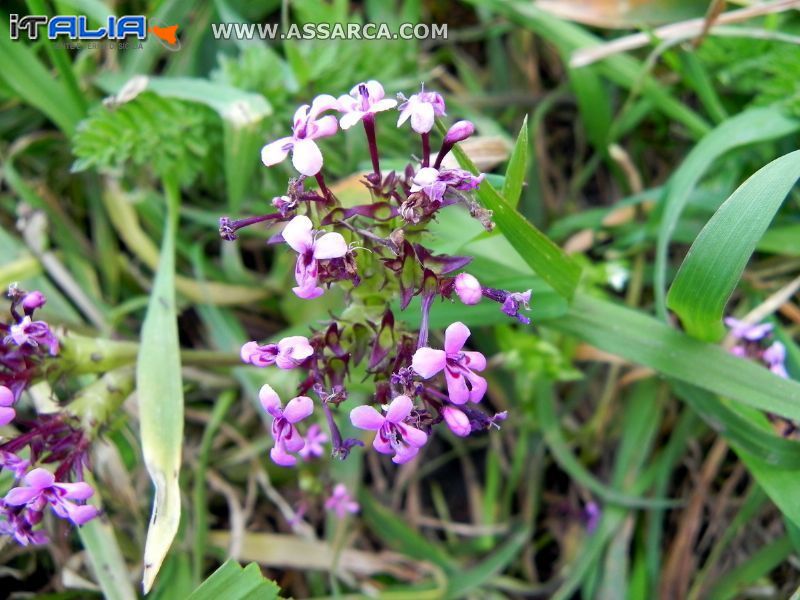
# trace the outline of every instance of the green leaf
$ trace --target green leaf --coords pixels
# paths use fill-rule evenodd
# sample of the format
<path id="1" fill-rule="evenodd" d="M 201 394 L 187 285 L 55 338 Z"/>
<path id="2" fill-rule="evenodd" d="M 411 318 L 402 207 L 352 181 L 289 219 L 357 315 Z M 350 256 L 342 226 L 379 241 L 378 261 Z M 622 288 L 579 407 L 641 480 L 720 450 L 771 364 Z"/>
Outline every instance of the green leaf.
<path id="1" fill-rule="evenodd" d="M 672 328 L 657 319 L 628 308 L 579 293 L 565 316 L 541 322 L 542 324 L 576 336 L 600 349 L 653 369 L 661 373 L 761 410 L 771 412 L 792 420 L 800 420 L 800 383 L 779 377 L 758 364 L 733 356 L 721 347 L 702 342 Z"/>
<path id="2" fill-rule="evenodd" d="M 233 559 L 229 559 L 212 574 L 189 596 L 188 600 L 217 600 L 222 597 L 228 600 L 272 600 L 277 599 L 280 589 L 276 583 L 263 577 L 260 568 L 255 562 L 243 568 Z"/>
<path id="3" fill-rule="evenodd" d="M 483 206 L 493 212 L 493 219 L 501 231 L 534 271 L 562 296 L 571 300 L 580 278 L 581 269 L 564 251 L 514 209 L 488 182 L 484 181 L 477 191 L 477 195 Z M 476 174 L 478 170 L 462 150 L 456 145 L 453 151 L 461 167 Z"/>
<path id="4" fill-rule="evenodd" d="M 502 191 L 502 195 L 510 206 L 514 208 L 518 206 L 524 182 L 525 175 L 527 170 L 528 156 L 528 119 L 526 115 L 521 126 L 505 175 Z"/>
<path id="5" fill-rule="evenodd" d="M 672 176 L 661 202 L 662 211 L 657 215 L 659 219 L 654 272 L 655 295 L 657 311 L 662 318 L 666 315 L 666 275 L 669 244 L 682 213 L 701 177 L 719 157 L 735 148 L 785 136 L 800 129 L 800 120 L 792 119 L 784 114 L 776 107 L 750 109 L 725 121 L 706 136 L 694 147 L 685 160 Z"/>
<path id="6" fill-rule="evenodd" d="M 143 583 L 145 594 L 149 591 L 177 532 L 181 511 L 181 494 L 179 483 L 183 437 L 183 394 L 177 321 L 175 283 L 175 244 L 180 200 L 177 184 L 171 180 L 164 180 L 168 208 L 164 235 L 156 277 L 142 328 L 136 375 L 142 449 L 146 466 L 155 487 L 153 508 L 145 545 Z"/>
<path id="7" fill-rule="evenodd" d="M 79 536 L 86 551 L 95 576 L 102 589 L 105 598 L 109 600 L 134 600 L 138 597 L 132 586 L 128 573 L 128 568 L 123 558 L 112 527 L 101 517 L 90 521 L 78 529 Z"/>
<path id="8" fill-rule="evenodd" d="M 726 303 L 734 290 L 751 255 L 785 198 L 800 176 L 800 151 L 796 151 L 773 161 L 754 174 L 727 199 L 699 234 L 682 265 L 668 294 L 667 305 L 678 315 L 689 334 L 708 341 L 717 341 L 724 333 L 722 318 Z"/>

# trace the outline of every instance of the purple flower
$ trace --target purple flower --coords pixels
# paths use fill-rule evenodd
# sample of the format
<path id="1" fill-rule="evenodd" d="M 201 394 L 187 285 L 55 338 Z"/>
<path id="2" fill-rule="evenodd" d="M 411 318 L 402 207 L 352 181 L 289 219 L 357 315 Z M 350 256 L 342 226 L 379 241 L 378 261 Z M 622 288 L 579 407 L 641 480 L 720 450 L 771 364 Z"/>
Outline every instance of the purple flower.
<path id="1" fill-rule="evenodd" d="M 451 405 L 445 405 L 442 410 L 442 415 L 449 429 L 456 435 L 460 437 L 467 437 L 471 432 L 471 426 L 470 421 L 466 414 L 461 410 Z"/>
<path id="2" fill-rule="evenodd" d="M 243 345 L 240 352 L 243 362 L 249 363 L 259 367 L 264 367 L 275 364 L 282 369 L 292 369 L 303 363 L 314 351 L 307 338 L 303 336 L 291 336 L 282 339 L 276 344 L 259 345 L 256 341 L 251 341 Z"/>
<path id="3" fill-rule="evenodd" d="M 261 152 L 262 162 L 267 166 L 272 166 L 281 162 L 292 152 L 292 163 L 301 174 L 308 176 L 314 176 L 322 170 L 323 158 L 320 150 L 314 140 L 334 135 L 338 129 L 336 118 L 331 115 L 318 118 L 321 113 L 327 110 L 336 109 L 338 105 L 337 101 L 332 95 L 319 95 L 314 99 L 311 105 L 303 105 L 295 112 L 292 136 L 281 138 L 264 146 Z"/>
<path id="4" fill-rule="evenodd" d="M 298 257 L 295 269 L 295 276 L 298 286 L 292 289 L 299 298 L 312 299 L 324 294 L 324 290 L 317 285 L 319 270 L 318 261 L 322 260 L 342 257 L 347 253 L 348 247 L 341 234 L 334 232 L 327 233 L 315 238 L 312 232 L 313 224 L 307 216 L 297 215 L 284 228 L 282 234 L 287 244 L 298 253 Z"/>
<path id="5" fill-rule="evenodd" d="M 0 449 L 0 468 L 8 470 L 14 473 L 16 479 L 18 479 L 22 477 L 30 466 L 30 462 L 26 459 L 20 457 L 14 453 Z"/>
<path id="6" fill-rule="evenodd" d="M 266 383 L 259 392 L 259 398 L 262 406 L 273 418 L 271 431 L 276 445 L 270 450 L 270 456 L 276 464 L 288 467 L 296 464 L 296 457 L 289 453 L 296 453 L 303 449 L 305 442 L 303 438 L 296 429 L 295 425 L 310 415 L 313 411 L 313 401 L 308 396 L 299 396 L 289 401 L 283 410 L 279 395 Z"/>
<path id="7" fill-rule="evenodd" d="M 91 486 L 85 482 L 68 483 L 64 482 L 56 482 L 53 474 L 42 468 L 36 468 L 23 477 L 23 486 L 12 488 L 7 494 L 4 499 L 5 504 L 12 506 L 24 506 L 36 512 L 40 512 L 49 504 L 54 513 L 63 518 L 68 518 L 77 525 L 82 525 L 98 515 L 96 507 L 88 505 L 78 505 L 68 501 L 73 500 L 83 501 L 92 496 L 94 492 Z"/>
<path id="8" fill-rule="evenodd" d="M 514 317 L 524 324 L 530 324 L 530 319 L 527 317 L 519 313 L 521 305 L 526 310 L 530 310 L 529 304 L 530 302 L 532 290 L 528 290 L 524 292 L 519 292 L 509 293 L 502 305 L 502 311 L 509 316 Z"/>
<path id="9" fill-rule="evenodd" d="M 423 379 L 429 379 L 444 369 L 450 401 L 457 405 L 461 405 L 469 401 L 476 403 L 482 399 L 487 389 L 487 384 L 485 379 L 474 372 L 484 370 L 486 366 L 486 359 L 481 353 L 461 350 L 470 334 L 470 330 L 462 322 L 456 322 L 447 327 L 445 334 L 445 350 L 439 350 L 426 347 L 419 348 L 415 353 L 412 360 L 412 367 Z"/>
<path id="10" fill-rule="evenodd" d="M 38 291 L 32 291 L 23 297 L 21 304 L 26 314 L 30 315 L 36 310 L 44 306 L 46 302 L 46 298 L 42 292 Z"/>
<path id="11" fill-rule="evenodd" d="M 474 176 L 467 171 L 459 169 L 444 169 L 440 170 L 432 167 L 425 167 L 420 169 L 414 177 L 410 189 L 411 193 L 422 192 L 432 201 L 442 201 L 444 195 L 448 188 L 463 191 L 475 189 L 479 186 L 485 175 Z"/>
<path id="12" fill-rule="evenodd" d="M 775 341 L 763 352 L 762 359 L 768 368 L 777 375 L 783 378 L 788 378 L 789 376 L 785 368 L 786 350 L 784 344 L 778 341 Z"/>
<path id="13" fill-rule="evenodd" d="M 366 405 L 357 407 L 351 411 L 350 416 L 351 421 L 354 426 L 365 430 L 377 431 L 373 444 L 374 449 L 383 454 L 396 454 L 392 459 L 396 464 L 406 463 L 418 454 L 419 450 L 427 441 L 427 434 L 405 422 L 413 408 L 413 402 L 408 396 L 399 395 L 386 407 L 386 416 L 382 415 L 374 408 Z"/>
<path id="14" fill-rule="evenodd" d="M 31 517 L 31 515 L 20 509 L 7 506 L 0 499 L 0 514 L 3 518 L 0 522 L 0 534 L 13 536 L 18 543 L 23 546 L 44 544 L 49 541 L 46 535 L 43 531 L 33 531 L 32 527 L 36 523 L 30 523 L 37 520 Z"/>
<path id="15" fill-rule="evenodd" d="M 359 504 L 353 500 L 344 484 L 340 483 L 335 486 L 331 495 L 326 500 L 324 504 L 326 510 L 333 512 L 339 519 L 344 519 L 348 514 L 354 514 L 359 512 L 360 508 Z"/>
<path id="16" fill-rule="evenodd" d="M 753 342 L 762 340 L 772 332 L 773 326 L 771 323 L 756 324 L 754 325 L 739 320 L 732 317 L 727 317 L 724 321 L 731 331 L 731 335 L 737 339 Z"/>
<path id="17" fill-rule="evenodd" d="M 424 92 L 424 84 L 419 94 L 412 95 L 408 100 L 403 98 L 404 102 L 399 106 L 400 114 L 397 125 L 399 127 L 410 118 L 412 130 L 420 134 L 429 133 L 434 125 L 435 117 L 445 115 L 445 104 L 441 95 L 435 92 Z"/>
<path id="18" fill-rule="evenodd" d="M 312 424 L 307 430 L 305 438 L 305 446 L 298 452 L 304 461 L 309 461 L 315 458 L 322 456 L 324 452 L 323 444 L 328 443 L 328 435 L 322 430 L 320 426 L 316 424 Z"/>
<path id="19" fill-rule="evenodd" d="M 473 276 L 467 273 L 461 273 L 455 278 L 454 287 L 455 291 L 461 301 L 467 305 L 473 305 L 478 303 L 482 296 L 482 288 L 478 280 Z"/>
<path id="20" fill-rule="evenodd" d="M 461 120 L 452 125 L 446 134 L 442 145 L 452 145 L 468 138 L 474 134 L 475 128 L 473 123 L 467 120 Z"/>
<path id="21" fill-rule="evenodd" d="M 585 525 L 588 533 L 593 533 L 596 529 L 602 515 L 601 509 L 597 503 L 592 500 L 585 505 L 583 513 L 584 513 Z"/>
<path id="22" fill-rule="evenodd" d="M 397 101 L 393 99 L 385 99 L 384 87 L 374 79 L 364 83 L 360 83 L 352 88 L 349 95 L 343 95 L 338 98 L 339 110 L 345 114 L 339 119 L 339 124 L 343 130 L 347 130 L 368 116 L 372 117 L 375 113 L 392 109 L 397 105 Z"/>
<path id="23" fill-rule="evenodd" d="M 47 346 L 51 355 L 56 355 L 59 350 L 59 344 L 58 340 L 44 321 L 32 321 L 30 316 L 26 315 L 18 323 L 11 325 L 9 335 L 5 338 L 4 343 L 12 342 L 19 346 L 27 344 L 33 347 L 37 347 L 40 345 Z"/>
<path id="24" fill-rule="evenodd" d="M 6 425 L 14 419 L 16 415 L 15 409 L 12 407 L 15 401 L 15 397 L 12 391 L 8 387 L 0 385 L 0 426 Z"/>

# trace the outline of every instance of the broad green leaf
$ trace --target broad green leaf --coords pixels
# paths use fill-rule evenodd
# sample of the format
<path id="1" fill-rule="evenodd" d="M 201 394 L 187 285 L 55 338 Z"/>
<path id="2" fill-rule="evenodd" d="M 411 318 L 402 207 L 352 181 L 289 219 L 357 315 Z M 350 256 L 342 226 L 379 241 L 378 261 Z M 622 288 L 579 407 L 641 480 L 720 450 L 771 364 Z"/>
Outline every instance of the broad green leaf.
<path id="1" fill-rule="evenodd" d="M 145 593 L 149 591 L 177 532 L 181 511 L 181 492 L 178 479 L 180 470 L 183 439 L 183 393 L 176 307 L 175 278 L 175 244 L 180 200 L 177 185 L 170 181 L 164 181 L 168 210 L 158 267 L 145 318 L 142 328 L 136 375 L 142 449 L 146 466 L 155 488 L 152 514 L 145 544 L 143 586 Z"/>
<path id="2" fill-rule="evenodd" d="M 493 212 L 493 219 L 499 229 L 535 272 L 563 297 L 571 300 L 580 278 L 581 268 L 545 235 L 528 221 L 517 211 L 486 181 L 477 190 L 477 195 L 483 206 Z M 476 174 L 477 170 L 472 162 L 457 145 L 453 150 L 461 167 Z"/>
<path id="3" fill-rule="evenodd" d="M 751 255 L 785 198 L 800 176 L 800 149 L 775 160 L 754 174 L 726 200 L 700 233 L 692 246 L 677 275 L 667 297 L 667 304 L 680 318 L 684 327 L 690 335 L 709 341 L 718 340 L 724 333 L 722 318 L 727 301 L 734 290 Z"/>
<path id="4" fill-rule="evenodd" d="M 539 323 L 578 337 L 600 349 L 653 369 L 661 373 L 761 410 L 771 412 L 792 420 L 800 420 L 800 383 L 778 377 L 758 364 L 733 356 L 721 347 L 699 341 L 671 327 L 652 317 L 622 306 L 579 293 L 565 316 Z"/>
<path id="5" fill-rule="evenodd" d="M 682 213 L 700 179 L 717 159 L 733 149 L 759 142 L 786 136 L 800 129 L 800 120 L 790 118 L 782 113 L 779 107 L 754 108 L 741 113 L 723 122 L 706 136 L 694 147 L 685 160 L 672 176 L 661 200 L 662 210 L 656 215 L 659 219 L 654 272 L 655 297 L 657 310 L 662 318 L 666 316 L 666 276 L 669 244 Z"/>
<path id="6" fill-rule="evenodd" d="M 229 559 L 213 573 L 190 595 L 188 600 L 217 600 L 221 598 L 228 600 L 273 600 L 277 598 L 280 590 L 277 584 L 263 576 L 259 567 L 256 563 L 252 563 L 244 568 L 233 559 Z"/>
<path id="7" fill-rule="evenodd" d="M 528 119 L 526 115 L 521 126 L 505 175 L 505 178 L 502 189 L 502 196 L 511 207 L 515 208 L 518 206 L 524 183 L 525 175 L 527 171 L 528 155 Z"/>

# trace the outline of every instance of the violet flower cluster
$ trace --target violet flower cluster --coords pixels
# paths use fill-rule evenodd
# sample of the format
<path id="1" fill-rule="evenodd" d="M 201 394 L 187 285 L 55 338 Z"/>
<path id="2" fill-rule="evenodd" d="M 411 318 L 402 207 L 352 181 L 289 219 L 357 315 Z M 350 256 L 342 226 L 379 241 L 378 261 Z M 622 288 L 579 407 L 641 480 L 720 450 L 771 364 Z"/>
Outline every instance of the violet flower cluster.
<path id="1" fill-rule="evenodd" d="M 531 294 L 485 287 L 464 269 L 472 258 L 436 254 L 423 244 L 426 225 L 448 207 L 462 206 L 487 229 L 492 229 L 491 212 L 481 208 L 472 195 L 485 176 L 443 167 L 443 160 L 456 144 L 475 133 L 471 121 L 458 121 L 447 130 L 434 157 L 431 148 L 434 120 L 447 114 L 442 95 L 424 89 L 408 98 L 390 99 L 376 80 L 355 85 L 348 96 L 321 95 L 296 111 L 290 135 L 266 145 L 261 154 L 265 166 L 275 165 L 290 157 L 300 176 L 289 181 L 286 193 L 272 200 L 277 212 L 238 220 L 220 218 L 220 235 L 234 241 L 240 228 L 263 222 L 276 230 L 268 243 L 285 245 L 296 254 L 293 293 L 308 302 L 323 295 L 334 283 L 344 290 L 349 304 L 342 315 L 311 331 L 311 336 L 293 336 L 265 343 L 250 341 L 242 346 L 241 360 L 254 366 L 301 370 L 304 374 L 296 396 L 284 403 L 272 387 L 264 384 L 259 396 L 263 408 L 272 420 L 272 461 L 286 467 L 321 456 L 323 444 L 330 440 L 333 456 L 343 458 L 362 441 L 342 438 L 332 411 L 348 397 L 347 384 L 355 367 L 374 383 L 371 403 L 352 409 L 349 416 L 354 427 L 374 433 L 373 448 L 400 465 L 414 458 L 427 443 L 435 426 L 443 423 L 454 434 L 462 437 L 497 426 L 507 414 L 487 414 L 478 408 L 487 391 L 485 355 L 468 349 L 469 327 L 458 321 L 445 328 L 442 347 L 430 341 L 429 314 L 436 299 L 473 305 L 485 298 L 498 303 L 505 314 L 527 325 Z M 344 207 L 326 183 L 323 173 L 324 155 L 317 141 L 362 123 L 373 169 L 364 177 L 365 201 Z M 410 121 L 412 135 L 419 136 L 420 152 L 402 172 L 382 173 L 376 122 L 393 109 L 399 109 L 398 128 Z M 406 311 L 415 295 L 419 297 L 420 329 L 411 329 L 394 316 L 397 310 Z M 356 509 L 343 498 L 342 488 L 329 508 L 343 515 Z M 328 425 L 327 434 L 316 424 L 304 425 L 318 404 Z M 313 176 L 316 187 L 306 187 Z"/>
<path id="2" fill-rule="evenodd" d="M 769 323 L 765 323 L 752 325 L 728 316 L 724 322 L 729 328 L 732 336 L 736 339 L 736 343 L 731 349 L 731 353 L 737 356 L 754 360 L 760 363 L 782 378 L 788 378 L 788 373 L 785 367 L 786 349 L 783 343 L 772 339 L 773 325 Z"/>
<path id="3" fill-rule="evenodd" d="M 15 423 L 19 431 L 13 438 L 0 440 L 0 468 L 12 472 L 17 484 L 0 499 L 0 533 L 13 537 L 20 545 L 41 544 L 47 541 L 47 535 L 38 527 L 48 506 L 56 516 L 80 526 L 98 515 L 95 508 L 84 503 L 93 493 L 92 486 L 80 480 L 87 456 L 88 442 L 82 431 L 74 427 L 62 415 L 40 415 L 35 421 Z M 34 319 L 34 313 L 46 303 L 45 295 L 37 291 L 26 293 L 12 285 L 9 290 L 11 320 L 7 323 L 0 322 L 0 426 L 7 426 L 17 419 L 15 406 L 24 390 L 41 374 L 47 360 L 59 353 L 59 340 L 46 322 Z M 41 465 L 54 466 L 53 473 Z"/>

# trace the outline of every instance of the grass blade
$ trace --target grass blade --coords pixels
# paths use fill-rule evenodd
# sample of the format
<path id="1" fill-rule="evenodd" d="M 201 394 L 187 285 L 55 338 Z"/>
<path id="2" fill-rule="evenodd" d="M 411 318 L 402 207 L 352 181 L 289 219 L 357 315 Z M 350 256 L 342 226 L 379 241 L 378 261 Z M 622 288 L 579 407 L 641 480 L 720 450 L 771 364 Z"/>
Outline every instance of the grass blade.
<path id="1" fill-rule="evenodd" d="M 158 269 L 143 326 L 136 374 L 142 446 L 146 466 L 155 487 L 152 515 L 145 545 L 143 583 L 145 594 L 149 591 L 178 529 L 181 511 L 180 490 L 178 481 L 183 437 L 183 395 L 177 321 L 175 285 L 175 241 L 180 200 L 177 183 L 165 181 L 168 210 Z"/>
<path id="2" fill-rule="evenodd" d="M 502 195 L 510 206 L 514 208 L 518 206 L 527 170 L 529 142 L 528 139 L 528 119 L 526 115 L 521 126 L 505 175 L 502 191 Z"/>
<path id="3" fill-rule="evenodd" d="M 654 271 L 655 300 L 658 313 L 663 318 L 666 314 L 666 278 L 668 251 L 669 244 L 682 213 L 689 200 L 691 194 L 703 175 L 720 156 L 736 148 L 755 143 L 785 136 L 800 129 L 800 120 L 792 119 L 785 115 L 776 107 L 750 109 L 725 121 L 700 141 L 689 154 L 686 159 L 672 177 L 661 201 L 662 210 L 660 214 Z"/>
<path id="4" fill-rule="evenodd" d="M 722 318 L 726 303 L 736 286 L 753 251 L 789 192 L 800 177 L 800 151 L 795 151 L 773 161 L 754 174 L 726 200 L 697 237 L 679 271 L 667 297 L 667 306 L 677 313 L 689 334 L 707 341 L 717 341 L 724 333 Z"/>

